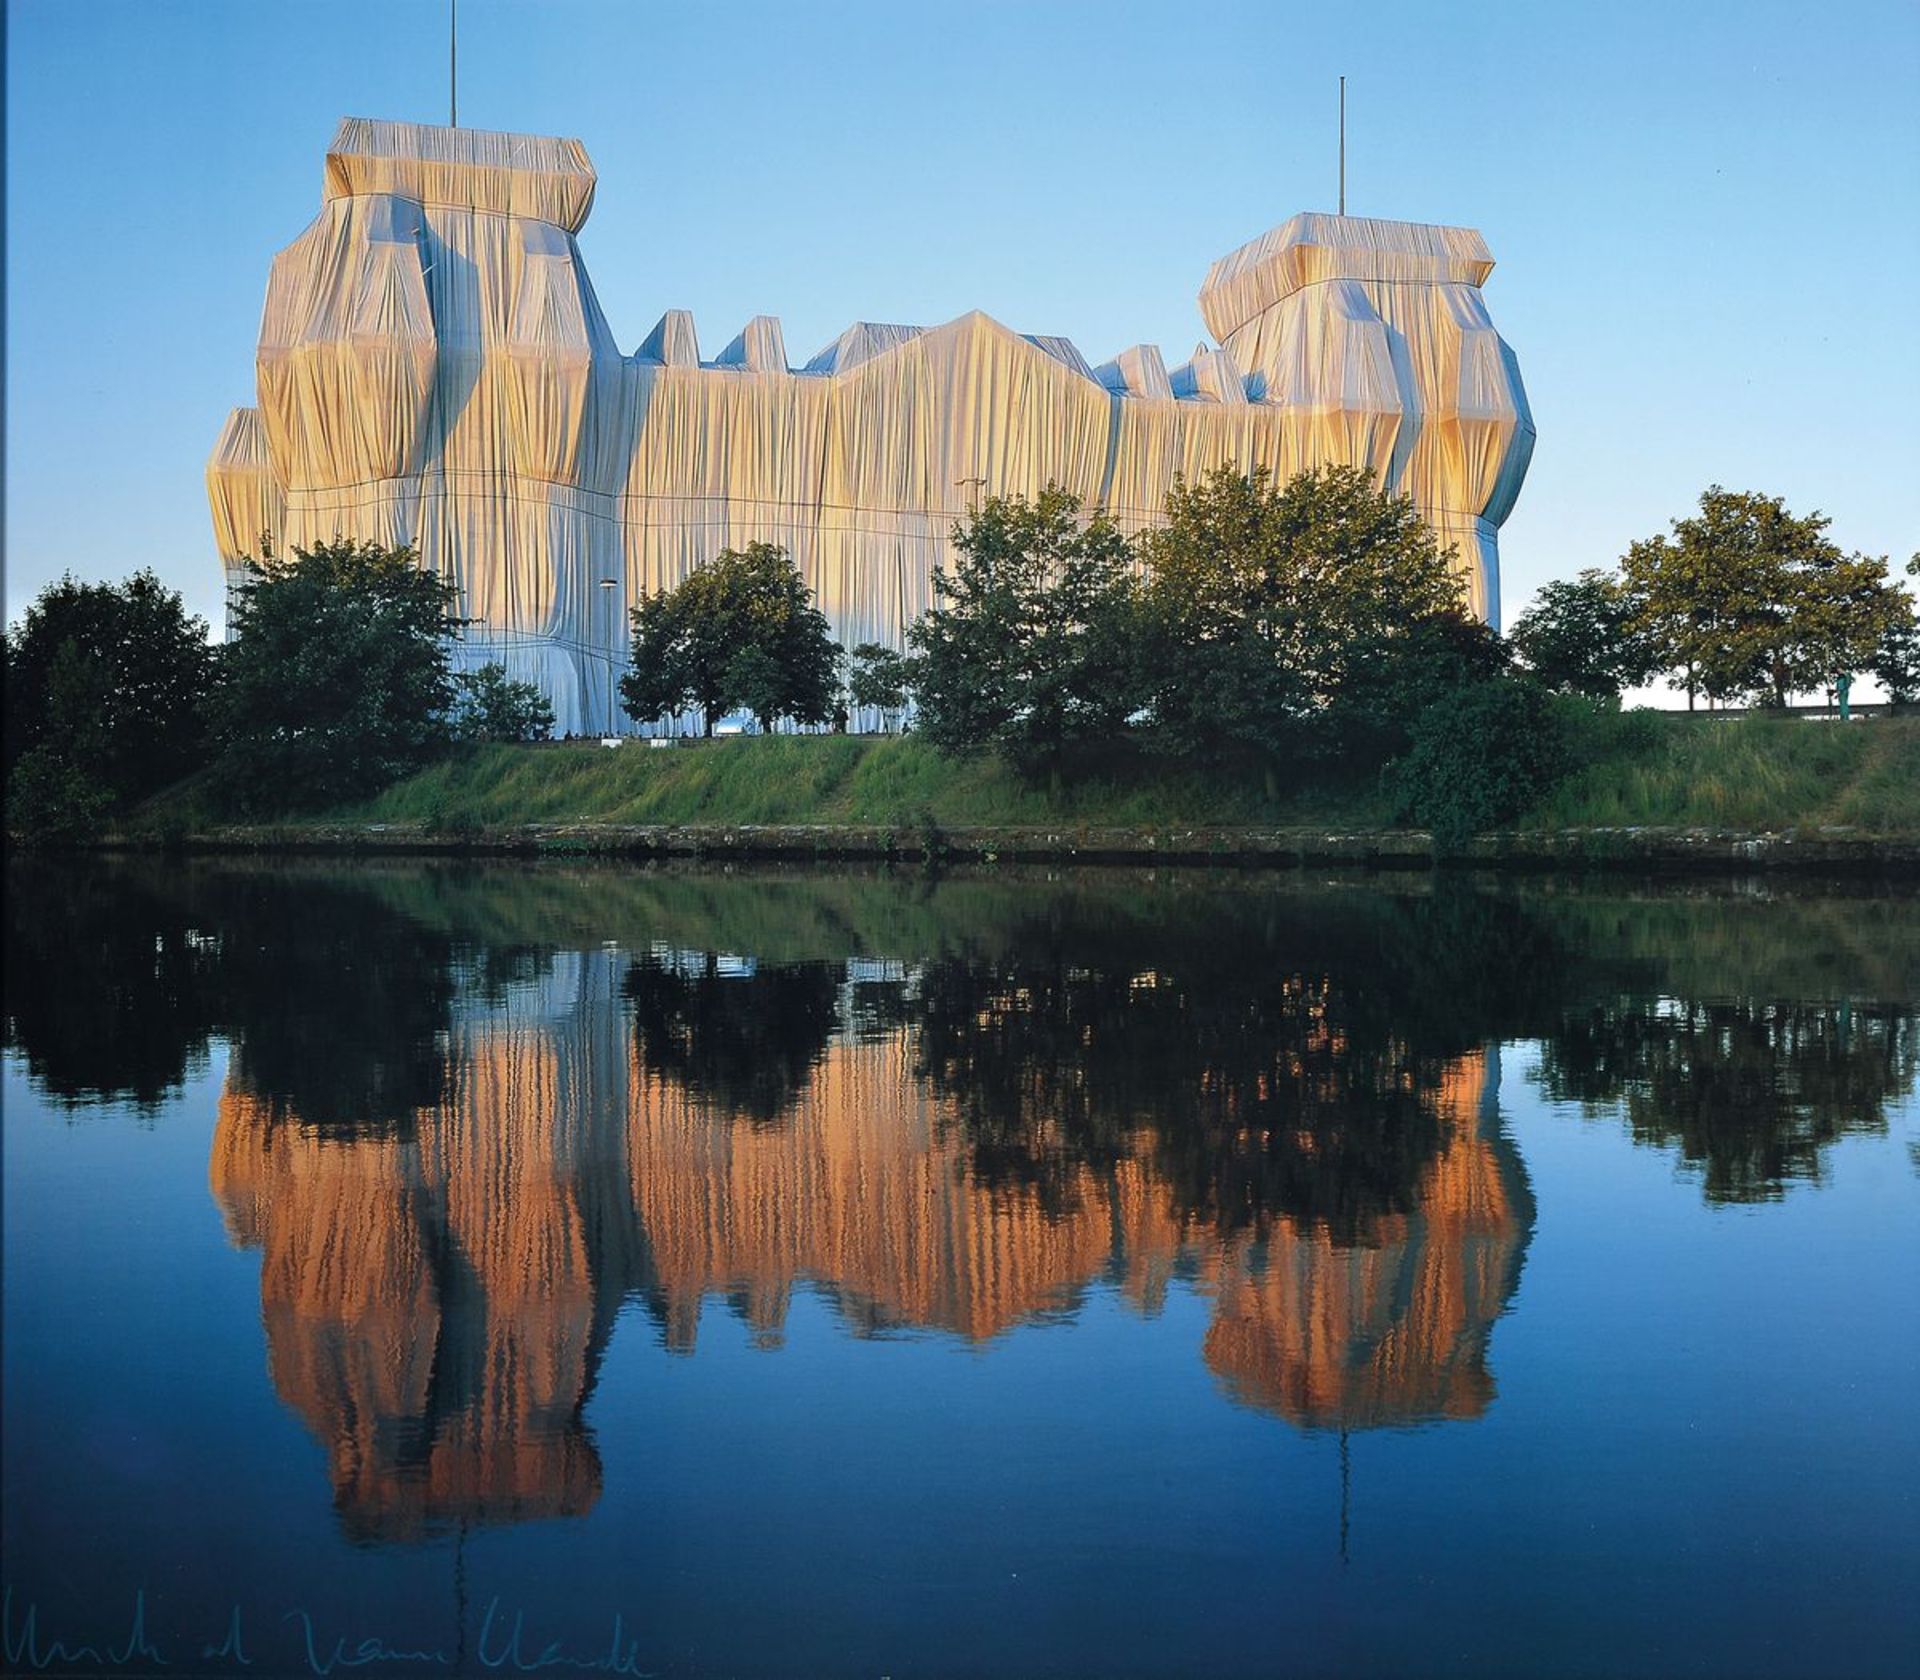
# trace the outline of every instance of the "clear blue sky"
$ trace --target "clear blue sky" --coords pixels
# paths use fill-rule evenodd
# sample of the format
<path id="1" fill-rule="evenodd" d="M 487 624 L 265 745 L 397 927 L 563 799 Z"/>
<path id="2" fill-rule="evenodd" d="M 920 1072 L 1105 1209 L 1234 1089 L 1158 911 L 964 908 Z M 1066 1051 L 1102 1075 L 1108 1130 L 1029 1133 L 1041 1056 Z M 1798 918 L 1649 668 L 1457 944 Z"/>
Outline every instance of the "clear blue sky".
<path id="1" fill-rule="evenodd" d="M 468 125 L 579 136 L 599 169 L 601 190 L 581 244 L 616 337 L 630 351 L 666 306 L 692 307 L 710 354 L 756 312 L 780 315 L 796 362 L 858 318 L 936 323 L 978 306 L 1021 331 L 1069 334 L 1093 361 L 1143 339 L 1181 360 L 1203 331 L 1194 298 L 1210 260 L 1300 209 L 1334 207 L 1336 75 L 1349 75 L 1349 207 L 1356 213 L 1479 226 L 1498 260 L 1486 297 L 1522 365 L 1541 434 L 1533 471 L 1501 544 L 1509 618 L 1543 580 L 1609 561 L 1721 481 L 1829 512 L 1840 543 L 1902 560 L 1920 545 L 1920 6 L 1913 0 L 1739 3 L 1160 3 L 837 6 L 462 0 L 460 116 Z M 7 12 L 7 617 L 61 570 L 112 578 L 148 562 L 212 619 L 222 598 L 201 476 L 227 409 L 253 400 L 253 353 L 269 260 L 318 210 L 323 151 L 341 115 L 446 120 L 445 0 L 12 0 Z"/>

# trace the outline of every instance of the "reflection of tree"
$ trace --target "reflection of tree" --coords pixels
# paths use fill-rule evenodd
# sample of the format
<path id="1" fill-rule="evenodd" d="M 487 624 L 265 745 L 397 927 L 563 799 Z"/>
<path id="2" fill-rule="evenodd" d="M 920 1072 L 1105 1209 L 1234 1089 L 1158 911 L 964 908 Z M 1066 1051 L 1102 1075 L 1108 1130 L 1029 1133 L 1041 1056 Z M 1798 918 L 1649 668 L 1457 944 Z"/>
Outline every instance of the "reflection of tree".
<path id="1" fill-rule="evenodd" d="M 725 1300 L 772 1346 L 796 1289 L 820 1290 L 858 1332 L 911 1324 L 983 1341 L 1022 1321 L 1066 1312 L 1098 1277 L 1150 1312 L 1180 1276 L 1211 1301 L 1205 1362 L 1235 1397 L 1305 1428 L 1355 1428 L 1479 1414 L 1493 1394 L 1487 1339 L 1515 1287 L 1533 1216 L 1525 1175 L 1494 1107 L 1498 1040 L 1537 1039 L 1552 1094 L 1625 1107 L 1636 1139 L 1681 1149 L 1719 1199 L 1776 1194 L 1845 1132 L 1878 1126 L 1917 1071 L 1914 1019 L 1896 1008 L 1760 1003 L 1800 969 L 1908 998 L 1915 916 L 1905 900 L 1760 903 L 1688 896 L 1249 880 L 975 877 L 936 885 L 872 878 L 379 866 L 77 869 L 16 863 L 7 910 L 8 1034 L 45 1090 L 158 1102 L 213 1034 L 234 1040 L 210 1173 L 231 1232 L 262 1253 L 261 1305 L 276 1388 L 325 1445 L 343 1524 L 362 1539 L 586 1510 L 600 1473 L 582 1410 L 621 1300 L 649 1303 L 671 1348 L 691 1352 L 703 1301 Z"/>
<path id="2" fill-rule="evenodd" d="M 1183 1213 L 1226 1233 L 1282 1213 L 1326 1226 L 1339 1242 L 1364 1240 L 1375 1221 L 1413 1210 L 1414 1184 L 1446 1139 L 1437 1099 L 1446 1066 L 1539 997 L 1528 970 L 1564 967 L 1553 945 L 1506 901 L 1453 895 L 1411 901 L 1333 894 L 1326 903 L 1263 907 L 1267 913 L 1131 931 L 1053 924 L 1034 928 L 1020 955 L 983 963 L 943 958 L 923 972 L 915 1020 L 921 1075 L 950 1100 L 978 1173 L 988 1182 L 1031 1188 L 1056 1207 L 1083 1168 L 1110 1166 L 1146 1136 L 1157 1173 L 1173 1188 Z M 1505 987 L 1453 980 L 1453 966 L 1501 973 Z"/>
<path id="3" fill-rule="evenodd" d="M 1464 1055 L 1445 1070 L 1434 1098 L 1447 1140 L 1413 1183 L 1409 1209 L 1374 1221 L 1364 1246 L 1338 1244 L 1327 1227 L 1288 1217 L 1267 1221 L 1257 1239 L 1226 1241 L 1215 1264 L 1217 1305 L 1204 1345 L 1207 1364 L 1237 1398 L 1308 1428 L 1362 1429 L 1439 1418 L 1478 1417 L 1495 1395 L 1487 1358 L 1491 1328 L 1514 1295 L 1535 1207 L 1524 1169 L 1499 1120 L 1497 1052 Z"/>
<path id="4" fill-rule="evenodd" d="M 805 1086 L 835 1029 L 843 965 L 818 962 L 766 965 L 726 959 L 711 951 L 644 956 L 627 970 L 624 985 L 643 1062 L 650 1071 L 673 1080 L 708 1107 L 757 1123 L 774 1122 Z"/>
<path id="5" fill-rule="evenodd" d="M 410 918 L 394 916 L 370 895 L 337 885 L 262 874 L 230 879 L 211 900 L 223 929 L 223 974 L 234 1049 L 234 1083 L 314 1126 L 338 1130 L 371 1129 L 404 1124 L 413 1111 L 438 1099 L 447 1075 L 445 1040 L 453 988 L 451 944 Z"/>
<path id="6" fill-rule="evenodd" d="M 5 896 L 5 1028 L 7 1045 L 21 1049 L 30 1074 L 53 1098 L 68 1104 L 126 1100 L 144 1111 L 156 1110 L 185 1077 L 189 1064 L 201 1056 L 221 1014 L 223 949 L 219 938 L 193 907 L 140 873 L 33 857 L 8 863 Z"/>
<path id="7" fill-rule="evenodd" d="M 1710 1003 L 1650 999 L 1613 1002 L 1569 1015 L 1543 1042 L 1539 1078 L 1549 1097 L 1596 1107 L 1621 1103 L 1636 1141 L 1674 1149 L 1702 1173 L 1704 1193 L 1710 1201 L 1738 1203 L 1777 1198 L 1789 1181 L 1819 1178 L 1823 1148 L 1848 1133 L 1885 1131 L 1888 1104 L 1912 1087 L 1920 1060 L 1912 1015 L 1851 1005 Z"/>
<path id="8" fill-rule="evenodd" d="M 949 1100 L 970 1146 L 973 1168 L 988 1183 L 1031 1187 L 1055 1207 L 1083 1167 L 1103 1168 L 1130 1152 L 1142 1131 L 1186 1213 L 1228 1231 L 1280 1211 L 1327 1222 L 1346 1241 L 1383 1214 L 1407 1210 L 1413 1180 L 1442 1140 L 1430 1099 L 1441 1066 L 1390 1035 L 1375 1044 L 1357 1040 L 1342 1017 L 1342 988 L 1327 977 L 1227 969 L 1104 971 L 1062 961 L 1052 966 L 935 964 L 924 977 L 916 1023 L 922 1075 Z"/>
<path id="9" fill-rule="evenodd" d="M 443 1041 L 451 992 L 448 941 L 353 886 L 291 872 L 110 869 L 33 861 L 10 865 L 6 898 L 7 1034 L 49 1092 L 72 1101 L 122 1098 L 156 1108 L 215 1035 L 233 1039 L 237 1076 L 244 1086 L 296 1110 L 308 1124 L 340 1127 L 390 1125 L 435 1096 L 445 1075 Z"/>

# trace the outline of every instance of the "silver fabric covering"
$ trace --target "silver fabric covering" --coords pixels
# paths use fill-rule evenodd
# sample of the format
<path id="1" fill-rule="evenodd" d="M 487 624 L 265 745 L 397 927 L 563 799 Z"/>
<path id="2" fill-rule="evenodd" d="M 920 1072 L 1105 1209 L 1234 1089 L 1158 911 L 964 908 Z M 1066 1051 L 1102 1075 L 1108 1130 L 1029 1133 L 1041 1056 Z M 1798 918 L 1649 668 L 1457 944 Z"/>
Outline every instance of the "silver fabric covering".
<path id="1" fill-rule="evenodd" d="M 1264 464 L 1281 477 L 1322 462 L 1362 463 L 1414 502 L 1456 554 L 1475 612 L 1498 623 L 1497 533 L 1524 480 L 1535 433 L 1514 356 L 1491 325 L 1480 290 L 1493 259 L 1476 231 L 1304 213 L 1212 265 L 1199 299 L 1213 341 L 1170 370 L 1157 347 L 1137 344 L 1094 367 L 1068 339 L 1022 336 L 977 311 L 935 328 L 857 322 L 799 369 L 790 368 L 778 319 L 759 315 L 703 362 L 691 314 L 670 309 L 631 355 L 623 355 L 599 308 L 573 236 L 590 212 L 596 176 L 578 141 L 347 119 L 327 156 L 321 214 L 273 263 L 257 352 L 257 407 L 232 411 L 207 470 L 217 547 L 234 583 L 245 556 L 347 536 L 409 546 L 460 587 L 466 665 L 498 660 L 548 693 L 563 733 L 633 728 L 613 704 L 631 606 L 729 546 L 775 541 L 796 560 L 842 642 L 903 646 L 967 508 L 985 494 L 1033 494 L 1055 480 L 1133 531 L 1157 521 L 1174 475 Z"/>

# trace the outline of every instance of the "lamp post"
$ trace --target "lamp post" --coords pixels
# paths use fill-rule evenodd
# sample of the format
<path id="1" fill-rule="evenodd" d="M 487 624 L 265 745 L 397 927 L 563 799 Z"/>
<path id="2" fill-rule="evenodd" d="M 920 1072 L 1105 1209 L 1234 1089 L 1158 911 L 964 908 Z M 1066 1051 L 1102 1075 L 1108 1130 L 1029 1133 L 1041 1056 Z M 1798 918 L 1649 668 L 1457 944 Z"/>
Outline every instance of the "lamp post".
<path id="1" fill-rule="evenodd" d="M 609 669 L 608 684 L 608 718 L 607 735 L 611 738 L 615 733 L 615 708 L 614 699 L 617 664 L 616 642 L 617 638 L 617 625 L 610 620 L 615 603 L 611 592 L 618 587 L 617 580 L 603 577 L 597 584 L 608 604 L 610 617 L 607 651 Z"/>

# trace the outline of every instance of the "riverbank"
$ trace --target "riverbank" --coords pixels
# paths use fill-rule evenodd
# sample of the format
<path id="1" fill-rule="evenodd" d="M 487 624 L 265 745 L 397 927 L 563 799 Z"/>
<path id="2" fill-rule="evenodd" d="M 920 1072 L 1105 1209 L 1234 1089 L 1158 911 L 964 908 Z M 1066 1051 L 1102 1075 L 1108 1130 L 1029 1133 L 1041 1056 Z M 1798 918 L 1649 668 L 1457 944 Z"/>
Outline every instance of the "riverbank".
<path id="1" fill-rule="evenodd" d="M 1151 762 L 1053 789 L 1028 784 L 994 758 L 947 760 L 913 737 L 776 737 L 609 749 L 592 742 L 470 748 L 358 805 L 298 820 L 240 825 L 218 822 L 186 793 L 143 810 L 109 844 L 219 851 L 374 851 L 730 857 L 1214 862 L 1426 867 L 1436 860 L 1430 835 L 1395 824 L 1391 788 L 1383 781 L 1301 784 L 1269 798 L 1259 784 Z M 1572 776 L 1504 832 L 1479 836 L 1449 856 L 1477 864 L 1521 867 L 1788 868 L 1920 871 L 1920 718 L 1881 718 L 1852 723 L 1631 714 L 1606 721 Z"/>
<path id="2" fill-rule="evenodd" d="M 1537 870 L 1759 870 L 1920 875 L 1920 836 L 1888 837 L 1835 828 L 1774 832 L 1700 829 L 1602 828 L 1504 832 L 1474 837 L 1463 848 L 1440 854 L 1425 831 L 1398 829 L 1313 830 L 1242 827 L 985 827 L 900 829 L 851 825 L 690 825 L 532 824 L 451 832 L 423 825 L 307 823 L 296 825 L 225 825 L 167 838 L 167 847 L 193 853 L 387 854 L 728 860 L 1197 864 L 1236 867 L 1355 867 L 1371 869 L 1424 869 L 1438 864 Z M 151 850 L 159 843 L 151 836 L 118 836 L 103 843 L 107 849 Z"/>

